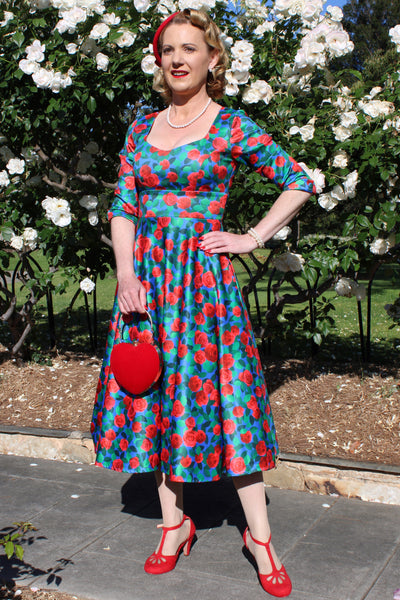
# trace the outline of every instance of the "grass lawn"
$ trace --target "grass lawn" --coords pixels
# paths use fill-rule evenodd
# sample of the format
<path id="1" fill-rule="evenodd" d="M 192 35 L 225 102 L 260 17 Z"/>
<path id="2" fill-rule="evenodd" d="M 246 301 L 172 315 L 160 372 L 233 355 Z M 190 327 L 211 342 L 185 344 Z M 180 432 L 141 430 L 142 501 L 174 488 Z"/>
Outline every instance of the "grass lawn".
<path id="1" fill-rule="evenodd" d="M 383 307 L 397 299 L 400 276 L 400 266 L 381 266 L 373 283 L 372 294 L 373 307 L 372 311 L 371 354 L 371 361 L 393 361 L 400 351 L 400 327 L 389 328 L 392 323 Z M 358 361 L 361 356 L 356 298 L 339 297 L 334 290 L 330 290 L 323 295 L 332 301 L 336 310 L 331 314 L 335 321 L 335 327 L 329 336 L 323 340 L 319 352 L 321 358 Z M 67 320 L 64 332 L 62 331 L 67 309 L 79 284 L 75 284 L 68 289 L 66 293 L 55 295 L 53 299 L 58 343 L 58 347 L 63 350 L 91 351 L 84 294 L 80 293 Z M 105 279 L 97 281 L 96 289 L 97 299 L 97 349 L 101 352 L 104 346 L 109 317 L 113 301 L 116 281 L 111 269 Z M 271 350 L 274 356 L 285 358 L 302 357 L 310 357 L 311 344 L 300 330 L 282 340 L 277 337 L 272 341 Z M 49 337 L 47 325 L 46 304 L 44 298 L 38 305 L 35 315 L 36 322 L 31 338 L 32 346 L 46 352 L 49 344 Z M 267 277 L 258 284 L 258 296 L 262 314 L 267 308 Z M 245 269 L 237 260 L 233 262 L 241 287 L 247 283 L 248 275 Z M 366 321 L 367 303 L 365 299 L 362 304 L 364 335 L 366 334 Z M 6 326 L 0 331 L 0 341 L 7 343 Z M 89 294 L 88 298 L 93 326 L 93 297 Z M 253 293 L 250 298 L 252 317 L 256 317 Z M 287 284 L 280 289 L 282 293 L 293 293 L 293 289 Z M 289 305 L 284 311 L 291 311 L 304 308 L 304 304 L 294 307 Z M 45 259 L 41 257 L 39 261 L 43 268 Z M 248 261 L 250 268 L 252 263 Z"/>

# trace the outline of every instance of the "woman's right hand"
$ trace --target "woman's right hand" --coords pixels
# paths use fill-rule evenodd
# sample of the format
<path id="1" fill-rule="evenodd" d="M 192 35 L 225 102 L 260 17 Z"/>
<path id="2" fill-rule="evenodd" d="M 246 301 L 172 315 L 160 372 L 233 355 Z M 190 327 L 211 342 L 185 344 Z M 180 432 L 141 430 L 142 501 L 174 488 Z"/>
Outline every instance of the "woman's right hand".
<path id="1" fill-rule="evenodd" d="M 118 300 L 119 308 L 122 314 L 126 315 L 133 312 L 144 313 L 147 307 L 147 296 L 146 289 L 134 273 L 118 276 Z"/>

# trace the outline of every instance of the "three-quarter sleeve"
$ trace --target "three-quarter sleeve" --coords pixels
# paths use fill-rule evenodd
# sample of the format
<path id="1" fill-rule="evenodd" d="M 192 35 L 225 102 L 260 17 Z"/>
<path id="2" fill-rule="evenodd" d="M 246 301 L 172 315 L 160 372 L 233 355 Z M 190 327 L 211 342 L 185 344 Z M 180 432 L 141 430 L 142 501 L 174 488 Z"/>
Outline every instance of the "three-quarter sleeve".
<path id="1" fill-rule="evenodd" d="M 124 146 L 120 154 L 120 166 L 118 182 L 113 201 L 108 212 L 108 221 L 114 217 L 119 216 L 129 219 L 136 225 L 139 217 L 141 216 L 138 193 L 136 187 L 134 168 L 133 164 L 134 160 L 135 143 L 133 136 L 135 131 L 136 121 L 129 128 L 126 136 Z"/>
<path id="2" fill-rule="evenodd" d="M 257 172 L 271 180 L 283 190 L 298 190 L 315 193 L 314 183 L 295 160 L 277 144 L 273 141 L 271 137 L 241 110 L 238 110 L 233 118 L 231 130 L 231 151 L 233 159 L 248 165 Z"/>

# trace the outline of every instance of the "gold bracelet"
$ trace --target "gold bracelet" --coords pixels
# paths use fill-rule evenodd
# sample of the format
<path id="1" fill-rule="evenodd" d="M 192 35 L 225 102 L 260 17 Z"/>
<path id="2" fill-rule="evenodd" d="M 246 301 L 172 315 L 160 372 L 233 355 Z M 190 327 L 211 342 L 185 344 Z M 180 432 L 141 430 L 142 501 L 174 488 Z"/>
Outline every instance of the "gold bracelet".
<path id="1" fill-rule="evenodd" d="M 249 228 L 249 229 L 247 232 L 254 240 L 257 244 L 258 248 L 265 248 L 264 243 L 262 239 L 257 232 L 253 228 Z"/>

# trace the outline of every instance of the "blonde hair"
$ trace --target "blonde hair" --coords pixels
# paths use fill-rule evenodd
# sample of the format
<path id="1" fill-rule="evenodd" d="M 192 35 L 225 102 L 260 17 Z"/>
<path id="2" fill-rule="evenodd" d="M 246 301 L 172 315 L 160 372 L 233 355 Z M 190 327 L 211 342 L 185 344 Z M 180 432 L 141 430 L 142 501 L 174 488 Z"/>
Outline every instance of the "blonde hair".
<path id="1" fill-rule="evenodd" d="M 173 18 L 161 34 L 158 40 L 158 51 L 161 56 L 162 39 L 164 32 L 171 24 L 189 24 L 202 30 L 204 34 L 205 41 L 210 51 L 217 50 L 218 54 L 218 62 L 211 72 L 209 71 L 207 77 L 206 87 L 208 95 L 213 99 L 221 98 L 224 94 L 226 83 L 225 74 L 228 64 L 228 56 L 224 45 L 221 39 L 221 34 L 219 29 L 216 24 L 212 21 L 208 14 L 202 11 L 193 9 L 184 9 Z M 172 95 L 170 89 L 166 83 L 162 70 L 160 69 L 154 74 L 153 89 L 160 93 L 167 103 L 171 102 Z"/>

